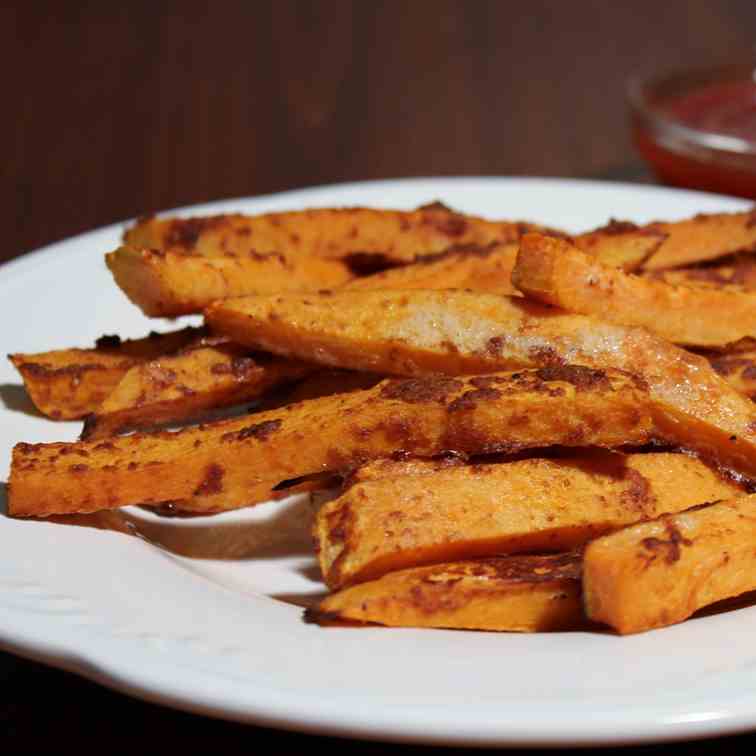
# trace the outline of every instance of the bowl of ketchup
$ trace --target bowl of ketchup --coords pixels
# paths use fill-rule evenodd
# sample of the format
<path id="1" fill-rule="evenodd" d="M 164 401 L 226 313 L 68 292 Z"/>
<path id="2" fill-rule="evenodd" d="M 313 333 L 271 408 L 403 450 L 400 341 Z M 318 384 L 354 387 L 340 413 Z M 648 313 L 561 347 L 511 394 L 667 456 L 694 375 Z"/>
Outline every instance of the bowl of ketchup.
<path id="1" fill-rule="evenodd" d="M 628 91 L 634 140 L 639 151 L 663 182 L 675 186 L 704 190 L 756 199 L 756 60 L 711 68 L 676 72 L 631 80 Z"/>

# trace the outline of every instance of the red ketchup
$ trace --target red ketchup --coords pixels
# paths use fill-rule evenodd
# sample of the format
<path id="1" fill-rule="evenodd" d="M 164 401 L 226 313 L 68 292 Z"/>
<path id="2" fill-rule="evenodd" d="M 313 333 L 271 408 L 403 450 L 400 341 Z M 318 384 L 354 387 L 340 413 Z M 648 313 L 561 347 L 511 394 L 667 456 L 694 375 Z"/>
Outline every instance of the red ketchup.
<path id="1" fill-rule="evenodd" d="M 740 81 L 710 84 L 653 105 L 654 112 L 673 123 L 672 130 L 665 133 L 665 129 L 638 117 L 634 118 L 634 137 L 639 150 L 664 182 L 676 186 L 705 190 L 756 199 L 756 81 Z M 733 137 L 751 143 L 752 154 L 725 145 L 706 144 L 686 139 L 683 131 L 675 133 L 674 124 L 721 137 Z"/>

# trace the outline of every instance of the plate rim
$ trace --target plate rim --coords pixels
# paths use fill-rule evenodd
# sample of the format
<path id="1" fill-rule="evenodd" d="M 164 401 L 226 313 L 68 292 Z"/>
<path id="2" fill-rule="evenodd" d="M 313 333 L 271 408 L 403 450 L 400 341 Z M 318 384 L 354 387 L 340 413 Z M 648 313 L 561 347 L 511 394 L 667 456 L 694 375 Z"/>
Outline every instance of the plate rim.
<path id="1" fill-rule="evenodd" d="M 390 722 L 376 723 L 376 719 L 340 721 L 330 713 L 331 720 L 312 718 L 313 704 L 307 704 L 293 719 L 291 704 L 279 711 L 251 711 L 243 705 L 235 707 L 227 701 L 197 700 L 185 686 L 178 692 L 161 690 L 143 680 L 131 678 L 116 664 L 110 664 L 95 651 L 68 648 L 65 643 L 19 635 L 7 630 L 5 618 L 0 631 L 0 648 L 18 656 L 71 672 L 106 687 L 147 701 L 217 718 L 313 734 L 407 743 L 465 746 L 561 746 L 636 744 L 698 738 L 741 732 L 756 727 L 756 695 L 752 695 L 745 706 L 726 715 L 695 721 L 664 721 L 640 731 L 628 719 L 623 730 L 616 722 L 604 723 L 603 727 L 579 725 L 566 728 L 563 720 L 557 731 L 482 732 L 477 735 L 469 730 L 470 722 L 455 735 L 445 731 L 436 735 L 427 731 L 428 721 L 420 721 L 419 726 L 402 728 Z M 747 202 L 722 195 L 623 182 L 528 176 L 442 176 L 358 181 L 319 185 L 262 195 L 223 199 L 159 211 L 157 215 L 213 212 L 235 204 L 261 204 L 291 200 L 295 206 L 313 197 L 365 188 L 390 190 L 397 186 L 474 183 L 483 184 L 539 184 L 565 188 L 576 186 L 664 195 L 675 194 L 693 200 L 715 201 L 734 208 L 747 206 Z M 23 275 L 42 265 L 64 245 L 73 247 L 99 234 L 106 236 L 119 232 L 130 220 L 123 220 L 65 238 L 24 254 L 0 266 L 0 272 L 10 276 Z M 433 713 L 432 720 L 439 708 L 425 706 L 416 709 Z"/>

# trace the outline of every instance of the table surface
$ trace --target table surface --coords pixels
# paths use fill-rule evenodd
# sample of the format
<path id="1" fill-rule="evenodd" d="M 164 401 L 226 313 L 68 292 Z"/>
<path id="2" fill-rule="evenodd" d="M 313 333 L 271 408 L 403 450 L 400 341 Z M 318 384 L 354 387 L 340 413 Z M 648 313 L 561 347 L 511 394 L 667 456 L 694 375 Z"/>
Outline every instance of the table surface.
<path id="1" fill-rule="evenodd" d="M 410 176 L 519 174 L 652 181 L 634 152 L 627 131 L 623 87 L 628 75 L 658 68 L 721 61 L 749 50 L 756 21 L 756 3 L 672 0 L 662 3 L 551 2 L 532 0 L 524 5 L 502 2 L 230 2 L 214 4 L 189 1 L 80 4 L 32 2 L 0 8 L 0 70 L 4 70 L 4 117 L 0 119 L 0 144 L 5 145 L 0 171 L 0 205 L 7 209 L 0 262 L 77 232 L 147 212 L 226 197 L 254 195 L 331 182 Z M 220 748 L 228 755 L 262 747 L 303 749 L 322 743 L 335 753 L 379 754 L 390 746 L 277 732 L 215 721 L 134 700 L 60 671 L 0 652 L 0 744 L 31 750 L 67 746 L 71 751 L 107 743 L 110 750 L 133 749 L 158 736 L 179 750 Z M 713 754 L 722 740 L 664 747 L 665 753 Z M 756 746 L 753 734 L 725 740 L 724 745 Z M 391 746 L 392 752 L 422 752 L 420 747 Z M 629 749 L 650 754 L 661 746 Z"/>

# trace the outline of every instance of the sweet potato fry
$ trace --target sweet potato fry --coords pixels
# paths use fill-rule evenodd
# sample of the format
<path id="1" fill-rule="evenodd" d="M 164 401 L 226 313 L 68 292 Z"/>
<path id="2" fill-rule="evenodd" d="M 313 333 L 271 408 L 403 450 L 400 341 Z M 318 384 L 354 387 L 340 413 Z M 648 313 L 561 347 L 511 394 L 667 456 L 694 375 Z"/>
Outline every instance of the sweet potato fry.
<path id="1" fill-rule="evenodd" d="M 644 229 L 665 234 L 667 238 L 643 265 L 644 270 L 659 270 L 680 267 L 725 256 L 739 251 L 755 249 L 756 245 L 756 225 L 754 213 L 750 212 L 710 214 L 701 214 L 689 219 L 673 222 L 657 222 L 645 225 Z"/>
<path id="2" fill-rule="evenodd" d="M 639 632 L 683 621 L 699 609 L 715 602 L 756 589 L 754 545 L 756 538 L 756 495 L 736 498 L 636 525 L 596 540 L 586 548 L 584 563 L 584 595 L 586 612 L 590 618 L 610 625 L 623 634 Z"/>
<path id="3" fill-rule="evenodd" d="M 420 256 L 437 253 L 455 244 L 488 246 L 493 242 L 515 242 L 523 232 L 540 227 L 522 222 L 490 221 L 457 213 L 437 203 L 412 211 L 379 210 L 362 208 L 342 209 L 321 209 L 254 216 L 231 215 L 184 219 L 145 219 L 125 233 L 126 245 L 105 257 L 118 286 L 149 316 L 173 316 L 200 311 L 214 300 L 247 294 L 292 290 L 305 291 L 333 288 L 355 277 L 413 261 Z"/>
<path id="4" fill-rule="evenodd" d="M 619 268 L 627 272 L 632 272 L 640 269 L 645 261 L 657 250 L 668 236 L 662 232 L 642 228 L 632 223 L 612 219 L 607 226 L 571 238 L 572 243 L 595 259 L 610 267 Z"/>
<path id="5" fill-rule="evenodd" d="M 173 502 L 179 508 L 196 511 L 217 511 L 259 502 L 269 497 L 271 488 L 281 481 L 328 470 L 342 470 L 401 451 L 428 457 L 448 450 L 477 454 L 553 445 L 593 445 L 613 447 L 625 443 L 648 443 L 653 433 L 648 396 L 633 377 L 619 371 L 601 371 L 575 366 L 487 376 L 485 389 L 473 378 L 389 379 L 368 390 L 325 397 L 234 420 L 218 422 L 173 433 L 138 434 L 101 441 L 15 445 L 10 478 L 9 513 L 16 516 L 95 511 L 129 504 Z"/>
<path id="6" fill-rule="evenodd" d="M 411 262 L 418 256 L 442 251 L 455 244 L 487 245 L 492 242 L 517 241 L 524 230 L 537 228 L 534 224 L 504 221 L 492 221 L 456 212 L 440 203 L 435 203 L 410 211 L 387 210 L 367 208 L 322 208 L 253 216 L 233 215 L 187 218 L 145 218 L 125 233 L 124 240 L 127 245 L 162 250 L 173 249 L 194 255 L 223 256 L 229 253 L 246 256 L 252 253 L 280 253 L 288 257 L 317 257 L 343 260 L 358 273 L 366 266 L 386 267 L 393 261 Z"/>
<path id="7" fill-rule="evenodd" d="M 563 240 L 538 234 L 528 234 L 523 237 L 512 277 L 513 284 L 527 296 L 570 312 L 595 316 L 605 321 L 624 325 L 645 327 L 650 331 L 677 344 L 700 347 L 719 347 L 744 338 L 756 336 L 756 294 L 674 286 L 662 281 L 647 280 L 604 265 Z"/>
<path id="8" fill-rule="evenodd" d="M 87 415 L 81 439 L 100 439 L 135 429 L 147 429 L 171 422 L 185 421 L 211 409 L 227 407 L 257 398 L 274 386 L 302 377 L 313 370 L 312 365 L 271 356 L 264 353 L 251 354 L 248 350 L 230 343 L 186 349 L 175 355 L 161 358 L 132 367 L 94 413 Z"/>
<path id="9" fill-rule="evenodd" d="M 655 402 L 657 427 L 665 438 L 748 475 L 756 476 L 756 406 L 719 377 L 702 357 L 687 352 L 642 329 L 613 325 L 585 316 L 569 314 L 523 299 L 460 291 L 415 291 L 338 292 L 304 296 L 286 293 L 273 297 L 253 297 L 217 303 L 205 313 L 210 325 L 238 342 L 324 364 L 398 375 L 446 374 L 451 375 L 483 373 L 497 370 L 576 363 L 598 368 L 613 367 L 642 375 Z"/>
<path id="10" fill-rule="evenodd" d="M 394 626 L 451 628 L 527 632 L 578 629 L 586 624 L 581 604 L 581 559 L 576 553 L 538 556 L 508 556 L 413 568 L 391 573 L 379 579 L 347 588 L 324 599 L 317 609 L 305 612 L 306 620 L 328 624 L 345 620 Z"/>
<path id="11" fill-rule="evenodd" d="M 156 317 L 171 317 L 199 312 L 214 300 L 257 292 L 262 293 L 291 290 L 304 291 L 338 286 L 354 276 L 341 261 L 303 255 L 291 259 L 278 252 L 252 253 L 245 256 L 234 254 L 207 256 L 191 255 L 171 249 L 166 251 L 124 246 L 106 255 L 106 262 L 117 284 L 132 302 L 138 306 L 146 315 Z"/>
<path id="12" fill-rule="evenodd" d="M 549 459 L 533 458 L 498 464 L 470 465 L 426 462 L 394 463 L 393 476 L 387 463 L 379 465 L 378 477 L 354 483 L 338 498 L 327 503 L 317 514 L 314 531 L 320 566 L 326 584 L 332 589 L 375 578 L 398 569 L 425 564 L 512 553 L 565 551 L 581 546 L 591 539 L 630 524 L 743 493 L 743 486 L 726 479 L 700 461 L 679 453 L 629 454 L 598 452 L 581 456 Z"/>
<path id="13" fill-rule="evenodd" d="M 696 288 L 706 288 L 732 292 L 756 291 L 756 256 L 752 253 L 740 253 L 718 259 L 713 262 L 670 270 L 656 270 L 643 273 L 644 277 L 660 280 L 672 285 Z"/>
<path id="14" fill-rule="evenodd" d="M 51 419 L 78 419 L 95 410 L 131 367 L 178 350 L 205 334 L 204 329 L 186 328 L 179 331 L 163 334 L 152 333 L 144 339 L 122 341 L 116 336 L 105 336 L 98 340 L 95 348 L 87 349 L 74 348 L 33 354 L 10 354 L 9 358 L 21 375 L 27 392 L 37 408 Z"/>
<path id="15" fill-rule="evenodd" d="M 487 246 L 466 245 L 452 247 L 440 253 L 425 256 L 413 263 L 367 276 L 356 278 L 344 285 L 344 289 L 357 290 L 386 289 L 467 289 L 519 296 L 519 292 L 511 285 L 511 273 L 517 257 L 518 245 L 513 243 L 501 244 L 495 243 Z"/>

